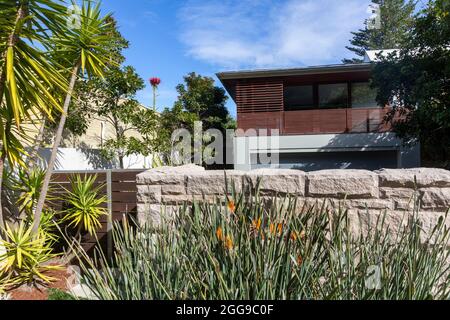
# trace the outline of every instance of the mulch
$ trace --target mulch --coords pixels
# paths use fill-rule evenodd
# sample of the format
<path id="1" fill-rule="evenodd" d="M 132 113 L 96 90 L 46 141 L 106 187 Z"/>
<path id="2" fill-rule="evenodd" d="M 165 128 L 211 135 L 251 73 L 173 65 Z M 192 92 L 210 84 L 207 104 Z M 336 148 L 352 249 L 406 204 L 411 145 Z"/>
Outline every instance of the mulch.
<path id="1" fill-rule="evenodd" d="M 52 282 L 45 286 L 40 285 L 36 285 L 32 286 L 26 285 L 13 289 L 8 292 L 13 300 L 48 300 L 48 293 L 50 288 L 59 289 L 64 291 L 68 291 L 68 284 L 67 280 L 71 275 L 66 267 L 56 270 L 52 270 L 45 273 L 46 275 L 56 279 L 54 282 Z"/>

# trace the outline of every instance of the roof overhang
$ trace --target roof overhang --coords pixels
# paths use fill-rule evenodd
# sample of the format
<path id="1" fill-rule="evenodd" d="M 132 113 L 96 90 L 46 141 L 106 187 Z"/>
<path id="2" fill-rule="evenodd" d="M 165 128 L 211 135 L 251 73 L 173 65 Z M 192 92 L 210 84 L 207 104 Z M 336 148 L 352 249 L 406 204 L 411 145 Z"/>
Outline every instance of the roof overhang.
<path id="1" fill-rule="evenodd" d="M 268 69 L 252 70 L 236 71 L 220 72 L 215 74 L 221 81 L 242 79 L 259 78 L 276 77 L 297 76 L 308 75 L 323 74 L 340 73 L 360 71 L 370 71 L 372 64 L 370 63 L 359 63 L 355 64 L 344 64 L 320 66 L 280 69 Z"/>

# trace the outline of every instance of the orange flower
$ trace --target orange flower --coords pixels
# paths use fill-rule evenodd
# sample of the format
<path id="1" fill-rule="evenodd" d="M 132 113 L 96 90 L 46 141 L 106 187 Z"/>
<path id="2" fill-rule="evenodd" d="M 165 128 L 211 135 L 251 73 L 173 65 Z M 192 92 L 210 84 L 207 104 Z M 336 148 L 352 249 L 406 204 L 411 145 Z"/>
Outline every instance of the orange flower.
<path id="1" fill-rule="evenodd" d="M 298 236 L 296 231 L 292 231 L 290 235 L 290 239 L 293 241 L 296 241 L 297 240 Z"/>
<path id="2" fill-rule="evenodd" d="M 282 225 L 280 222 L 277 227 L 278 234 L 281 235 L 283 226 Z"/>
<path id="3" fill-rule="evenodd" d="M 228 250 L 232 250 L 233 248 L 233 241 L 231 237 L 229 236 L 227 236 L 226 239 L 225 246 Z"/>
<path id="4" fill-rule="evenodd" d="M 269 228 L 270 233 L 272 234 L 276 233 L 274 231 L 275 228 L 273 223 L 270 223 Z"/>
<path id="5" fill-rule="evenodd" d="M 278 233 L 278 235 L 281 235 L 283 226 L 282 226 L 281 222 L 280 224 L 279 222 L 275 228 L 275 224 L 271 223 L 269 226 L 269 230 L 271 234 L 275 235 L 275 233 Z"/>
<path id="6" fill-rule="evenodd" d="M 228 201 L 227 205 L 229 210 L 233 213 L 235 213 L 236 208 L 235 203 L 231 200 L 229 201 Z"/>
<path id="7" fill-rule="evenodd" d="M 252 222 L 252 227 L 256 229 L 257 230 L 259 230 L 262 222 L 260 217 L 257 221 L 255 218 Z"/>
<path id="8" fill-rule="evenodd" d="M 300 266 L 302 265 L 303 261 L 302 257 L 300 256 L 302 255 L 298 255 L 297 260 L 297 265 Z"/>
<path id="9" fill-rule="evenodd" d="M 219 241 L 222 241 L 223 237 L 223 232 L 221 227 L 218 227 L 216 231 L 216 235 Z"/>

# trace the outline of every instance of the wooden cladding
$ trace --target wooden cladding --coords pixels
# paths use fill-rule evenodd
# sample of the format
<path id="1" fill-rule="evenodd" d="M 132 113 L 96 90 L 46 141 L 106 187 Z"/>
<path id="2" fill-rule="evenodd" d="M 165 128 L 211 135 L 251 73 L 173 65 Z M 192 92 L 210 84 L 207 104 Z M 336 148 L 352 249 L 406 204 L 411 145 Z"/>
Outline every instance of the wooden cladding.
<path id="1" fill-rule="evenodd" d="M 250 82 L 242 81 L 236 84 L 236 101 L 238 114 L 243 113 L 272 112 L 283 111 L 283 85 L 282 81 L 254 81 Z"/>
<path id="2" fill-rule="evenodd" d="M 307 134 L 384 132 L 391 130 L 390 126 L 383 121 L 386 114 L 391 109 L 376 107 L 369 92 L 365 93 L 363 85 L 354 88 L 353 84 L 366 84 L 370 76 L 368 69 L 361 72 L 337 73 L 271 78 L 240 79 L 233 83 L 234 98 L 237 105 L 237 116 L 238 128 L 246 131 L 252 129 L 256 130 L 265 129 L 270 130 L 277 129 L 281 135 Z M 313 102 L 308 109 L 297 106 L 285 106 L 285 96 L 289 101 L 289 94 L 284 92 L 285 86 L 303 86 L 308 85 L 313 87 Z M 320 101 L 320 90 L 323 85 L 337 84 L 344 83 L 347 87 L 347 103 L 337 104 L 331 101 L 327 104 L 327 108 L 321 108 Z M 254 135 L 254 133 L 246 133 L 246 135 Z M 330 93 L 331 98 L 335 96 Z"/>
<path id="3" fill-rule="evenodd" d="M 112 222 L 122 221 L 124 217 L 135 217 L 137 208 L 137 196 L 136 175 L 144 171 L 144 169 L 130 170 L 111 170 L 111 196 Z M 99 170 L 97 171 L 72 171 L 56 172 L 52 174 L 51 189 L 52 187 L 52 196 L 60 200 L 54 200 L 47 205 L 60 212 L 67 206 L 64 200 L 65 189 L 70 190 L 70 177 L 79 174 L 83 177 L 97 175 L 95 186 L 103 186 L 100 191 L 101 195 L 107 195 L 107 170 Z M 100 219 L 101 225 L 94 237 L 87 234 L 82 237 L 81 242 L 82 246 L 88 253 L 92 253 L 95 246 L 99 243 L 103 249 L 106 249 L 108 237 L 107 227 L 108 217 L 103 215 Z M 103 207 L 107 206 L 106 202 Z"/>
<path id="4" fill-rule="evenodd" d="M 256 113 L 244 113 L 238 114 L 238 128 L 246 130 L 253 129 L 257 130 L 264 129 L 270 130 L 271 129 L 276 129 L 280 130 L 283 126 L 283 112 L 260 112 Z"/>
<path id="5" fill-rule="evenodd" d="M 273 112 L 246 114 L 238 114 L 238 128 L 246 131 L 250 129 L 278 129 L 280 134 L 288 135 L 301 134 L 345 133 L 385 132 L 389 130 L 390 126 L 382 121 L 390 108 L 369 108 L 359 109 L 344 108 L 340 109 L 325 109 Z M 244 135 L 255 135 L 249 131 Z M 265 135 L 262 131 L 259 135 Z"/>

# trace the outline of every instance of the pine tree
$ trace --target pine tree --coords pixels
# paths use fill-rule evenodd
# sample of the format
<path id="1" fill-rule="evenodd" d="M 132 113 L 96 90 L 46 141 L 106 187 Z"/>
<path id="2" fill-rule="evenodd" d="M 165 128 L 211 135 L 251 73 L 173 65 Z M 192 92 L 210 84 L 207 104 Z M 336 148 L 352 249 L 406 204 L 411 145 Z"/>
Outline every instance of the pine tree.
<path id="1" fill-rule="evenodd" d="M 372 0 L 373 5 L 379 5 L 380 9 L 381 27 L 372 29 L 368 27 L 368 24 L 366 20 L 366 27 L 355 32 L 352 32 L 353 38 L 350 40 L 351 46 L 346 46 L 346 48 L 356 54 L 357 57 L 350 59 L 343 59 L 343 63 L 357 63 L 362 62 L 366 50 L 389 49 L 397 48 L 401 47 L 405 37 L 412 24 L 416 2 L 412 0 Z"/>

